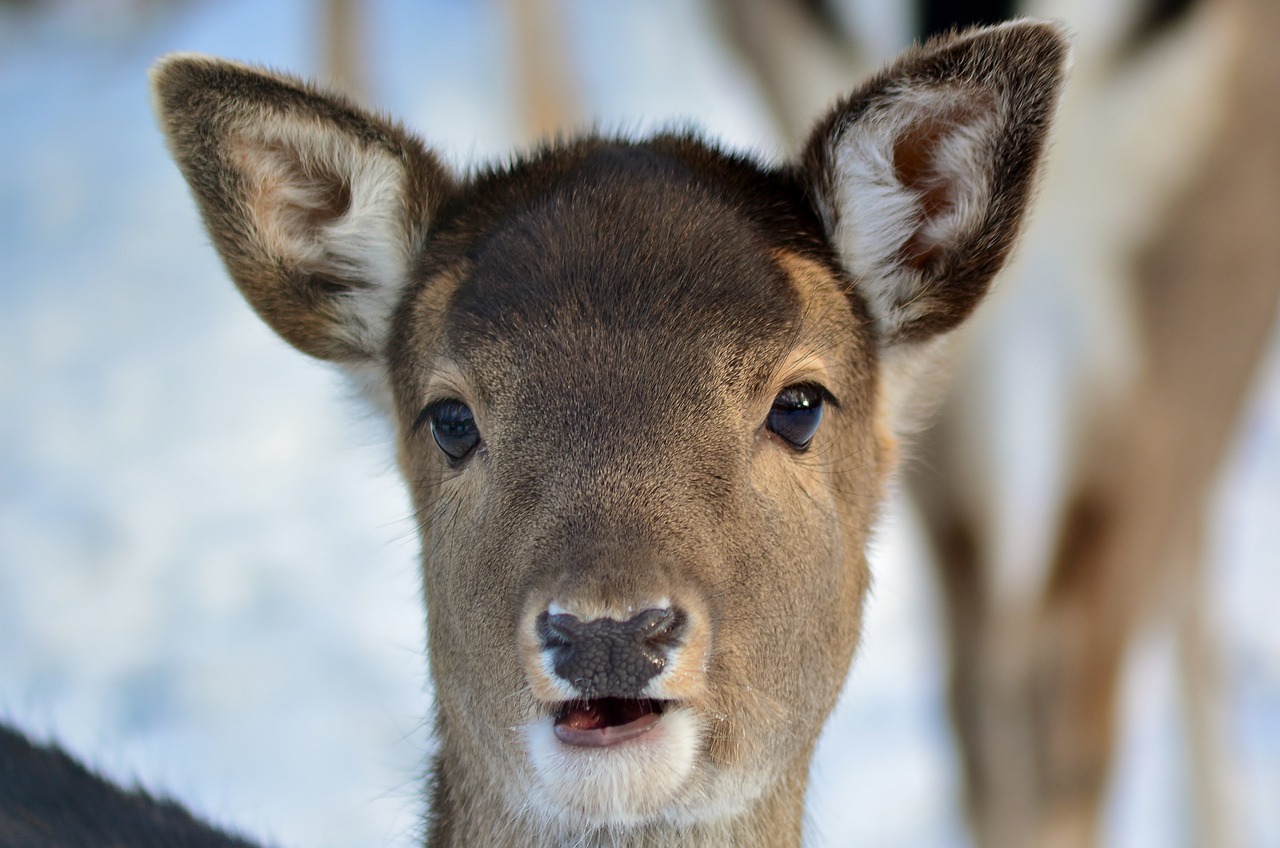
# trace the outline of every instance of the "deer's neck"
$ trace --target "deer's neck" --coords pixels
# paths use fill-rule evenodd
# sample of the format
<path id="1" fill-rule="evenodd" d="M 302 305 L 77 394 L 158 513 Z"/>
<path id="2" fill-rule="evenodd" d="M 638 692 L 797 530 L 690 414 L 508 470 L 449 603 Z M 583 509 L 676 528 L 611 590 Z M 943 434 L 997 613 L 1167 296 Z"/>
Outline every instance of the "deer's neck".
<path id="1" fill-rule="evenodd" d="M 502 792 L 469 771 L 444 749 L 435 759 L 431 777 L 431 810 L 427 831 L 427 848 L 457 848 L 482 845 L 497 848 L 525 848 L 530 845 L 593 848 L 635 848 L 658 845 L 677 845 L 687 848 L 739 848 L 753 845 L 762 848 L 795 848 L 801 844 L 805 775 L 781 781 L 741 814 L 707 823 L 688 824 L 659 821 L 627 828 L 568 831 L 548 827 L 533 811 L 513 812 Z"/>

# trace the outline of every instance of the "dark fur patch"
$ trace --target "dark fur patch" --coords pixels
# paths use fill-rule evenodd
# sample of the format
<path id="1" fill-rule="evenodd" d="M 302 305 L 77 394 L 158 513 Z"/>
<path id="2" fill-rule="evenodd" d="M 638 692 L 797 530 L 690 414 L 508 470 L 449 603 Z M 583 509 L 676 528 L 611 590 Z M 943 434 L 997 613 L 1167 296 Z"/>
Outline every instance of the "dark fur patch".
<path id="1" fill-rule="evenodd" d="M 918 13 L 919 26 L 918 33 L 923 40 L 977 26 L 998 24 L 1016 17 L 1014 0 L 921 0 Z"/>
<path id="2" fill-rule="evenodd" d="M 126 791 L 95 775 L 56 746 L 38 746 L 20 734 L 0 724 L 0 848 L 98 848 L 102 846 L 128 846 L 132 848 L 256 848 L 251 843 L 199 821 L 175 803 L 152 796 L 141 790 Z"/>
<path id="3" fill-rule="evenodd" d="M 1136 52 L 1151 42 L 1157 39 L 1184 20 L 1202 0 L 1146 0 L 1141 6 L 1141 12 L 1134 26 L 1129 41 L 1130 50 Z"/>

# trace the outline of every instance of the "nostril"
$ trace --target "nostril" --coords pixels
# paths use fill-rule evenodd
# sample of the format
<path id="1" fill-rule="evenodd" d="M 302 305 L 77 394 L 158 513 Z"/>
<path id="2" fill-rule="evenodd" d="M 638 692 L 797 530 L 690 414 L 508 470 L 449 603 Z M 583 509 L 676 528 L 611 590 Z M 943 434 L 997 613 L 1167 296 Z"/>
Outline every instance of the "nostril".
<path id="1" fill-rule="evenodd" d="M 551 615 L 544 612 L 537 619 L 537 631 L 544 648 L 562 648 L 569 647 L 574 643 L 574 633 L 580 629 L 581 623 L 575 616 L 564 614 Z"/>
<path id="2" fill-rule="evenodd" d="M 686 618 L 683 612 L 677 609 L 667 608 L 646 610 L 632 619 L 633 631 L 642 643 L 654 648 L 669 649 L 679 644 L 683 637 L 686 626 Z"/>
<path id="3" fill-rule="evenodd" d="M 536 630 L 543 649 L 549 652 L 553 668 L 559 676 L 563 676 L 562 672 L 574 659 L 576 645 L 582 641 L 583 623 L 577 617 L 566 614 L 549 614 L 545 611 L 537 619 Z"/>

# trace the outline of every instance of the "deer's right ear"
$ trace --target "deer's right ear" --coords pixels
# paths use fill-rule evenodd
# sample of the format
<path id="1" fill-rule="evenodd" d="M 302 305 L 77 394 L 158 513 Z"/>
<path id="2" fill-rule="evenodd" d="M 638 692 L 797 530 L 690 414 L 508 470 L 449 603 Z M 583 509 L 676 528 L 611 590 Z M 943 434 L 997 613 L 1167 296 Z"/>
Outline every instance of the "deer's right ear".
<path id="1" fill-rule="evenodd" d="M 403 128 L 296 79 L 234 63 L 192 55 L 175 55 L 160 60 L 151 71 L 154 104 L 171 150 L 194 195 L 210 235 L 233 280 L 259 315 L 288 342 L 312 356 L 352 365 L 381 360 L 391 318 L 434 213 L 453 185 L 450 176 L 435 156 Z"/>

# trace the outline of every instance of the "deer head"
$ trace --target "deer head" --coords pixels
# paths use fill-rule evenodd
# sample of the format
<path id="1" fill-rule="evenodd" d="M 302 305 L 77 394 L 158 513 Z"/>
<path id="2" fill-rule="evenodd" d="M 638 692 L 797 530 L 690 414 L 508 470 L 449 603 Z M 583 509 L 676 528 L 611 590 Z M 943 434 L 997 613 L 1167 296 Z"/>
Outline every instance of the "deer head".
<path id="1" fill-rule="evenodd" d="M 463 179 L 449 173 L 429 148 L 398 125 L 293 78 L 211 58 L 169 56 L 152 72 L 159 119 L 228 271 L 254 309 L 291 345 L 355 373 L 396 423 L 399 463 L 417 511 L 439 744 L 433 787 L 433 844 L 491 845 L 673 838 L 700 844 L 798 844 L 809 756 L 851 664 L 870 576 L 864 551 L 894 461 L 907 395 L 901 384 L 975 307 L 1007 255 L 1022 219 L 1063 79 L 1067 43 L 1056 26 L 1024 22 L 953 36 L 915 49 L 835 106 L 816 126 L 798 162 L 766 167 L 689 135 L 662 135 L 641 141 L 592 137 L 557 145 Z"/>

